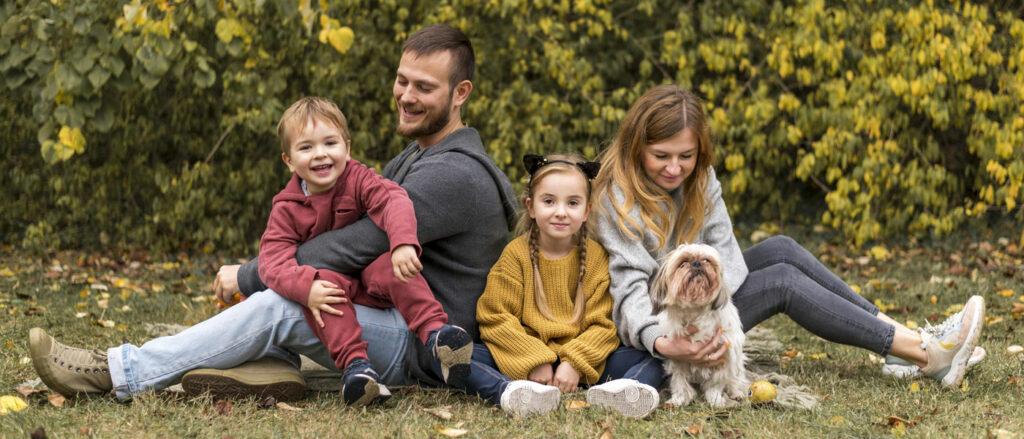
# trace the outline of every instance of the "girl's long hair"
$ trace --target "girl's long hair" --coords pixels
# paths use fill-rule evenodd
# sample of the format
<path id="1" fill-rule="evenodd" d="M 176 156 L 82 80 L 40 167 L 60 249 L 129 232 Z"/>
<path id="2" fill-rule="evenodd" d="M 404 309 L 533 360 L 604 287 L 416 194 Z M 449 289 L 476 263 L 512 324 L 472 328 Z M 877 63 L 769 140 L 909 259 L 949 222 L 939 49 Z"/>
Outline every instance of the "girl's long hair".
<path id="1" fill-rule="evenodd" d="M 706 192 L 710 167 L 714 164 L 715 156 L 702 100 L 691 92 L 674 85 L 661 85 L 653 88 L 638 99 L 629 110 L 611 145 L 602 152 L 600 158 L 602 165 L 595 184 L 598 214 L 607 214 L 603 201 L 607 198 L 618 217 L 616 225 L 624 235 L 633 239 L 641 239 L 641 230 L 649 230 L 657 237 L 659 249 L 694 241 L 703 225 L 708 202 Z M 697 162 L 693 172 L 683 183 L 682 188 L 685 202 L 681 209 L 673 201 L 672 195 L 655 184 L 644 172 L 643 156 L 646 146 L 666 141 L 685 129 L 691 130 L 698 143 Z M 612 193 L 611 186 L 618 186 L 624 194 L 621 203 Z M 628 214 L 635 206 L 639 206 L 640 222 Z M 666 211 L 661 205 L 670 206 Z"/>
<path id="2" fill-rule="evenodd" d="M 539 230 L 534 219 L 529 216 L 528 209 L 524 209 L 521 213 L 516 229 L 516 235 L 527 234 L 534 282 L 535 302 L 542 316 L 551 321 L 558 321 L 551 312 L 544 290 L 539 268 Z M 579 324 L 585 312 L 586 297 L 583 288 L 583 282 L 585 273 L 587 248 L 588 225 L 585 221 L 576 236 L 579 259 L 579 266 L 573 314 L 568 324 Z M 522 198 L 523 205 L 527 206 L 532 200 L 534 189 L 546 176 L 557 173 L 574 173 L 584 179 L 587 183 L 587 195 L 586 202 L 589 206 L 591 198 L 591 183 L 578 167 L 565 163 L 552 163 L 543 166 L 531 176 Z M 579 163 L 585 161 L 583 157 L 576 154 L 551 154 L 544 157 L 549 160 L 563 160 L 574 163 Z"/>

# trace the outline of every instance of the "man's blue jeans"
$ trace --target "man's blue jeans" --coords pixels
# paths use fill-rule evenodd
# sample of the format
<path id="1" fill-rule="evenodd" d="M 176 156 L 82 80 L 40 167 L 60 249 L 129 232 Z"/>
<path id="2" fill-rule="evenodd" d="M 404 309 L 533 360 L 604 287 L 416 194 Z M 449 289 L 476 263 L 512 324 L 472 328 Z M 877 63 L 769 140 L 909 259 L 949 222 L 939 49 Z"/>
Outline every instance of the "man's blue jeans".
<path id="1" fill-rule="evenodd" d="M 150 390 L 159 390 L 177 383 L 186 372 L 199 368 L 228 369 L 249 361 L 267 357 L 282 359 L 299 367 L 299 353 L 332 370 L 337 370 L 329 354 L 306 322 L 300 305 L 284 298 L 269 289 L 254 294 L 244 301 L 178 334 L 151 340 L 139 347 L 129 344 L 109 349 L 108 358 L 115 394 L 120 399 L 130 399 L 133 395 Z M 362 338 L 368 342 L 368 357 L 386 385 L 402 385 L 411 383 L 407 377 L 405 359 L 411 343 L 419 343 L 408 330 L 400 314 L 394 309 L 378 309 L 355 305 L 358 320 L 363 329 Z"/>

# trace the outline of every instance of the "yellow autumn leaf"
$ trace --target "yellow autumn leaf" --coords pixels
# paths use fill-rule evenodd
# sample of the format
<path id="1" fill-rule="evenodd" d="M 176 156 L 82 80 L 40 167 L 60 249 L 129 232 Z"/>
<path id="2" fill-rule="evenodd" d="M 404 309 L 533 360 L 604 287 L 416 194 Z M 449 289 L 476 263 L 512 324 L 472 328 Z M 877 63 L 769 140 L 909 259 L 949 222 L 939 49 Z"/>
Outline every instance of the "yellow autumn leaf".
<path id="1" fill-rule="evenodd" d="M 1011 297 L 1015 295 L 1014 291 L 1010 289 L 1002 289 L 997 292 L 997 294 L 1003 297 Z"/>
<path id="2" fill-rule="evenodd" d="M 327 39 L 330 45 L 338 52 L 344 54 L 350 49 L 354 41 L 354 32 L 348 27 L 343 27 L 336 29 L 328 30 Z"/>
<path id="3" fill-rule="evenodd" d="M 1 269 L 0 270 L 0 276 L 5 277 L 13 277 L 15 274 L 11 269 L 5 266 Z"/>
<path id="4" fill-rule="evenodd" d="M 838 426 L 843 425 L 846 423 L 846 419 L 842 416 L 836 415 L 837 416 L 832 416 L 829 420 L 829 424 L 834 426 Z"/>
<path id="5" fill-rule="evenodd" d="M 907 320 L 905 326 L 909 329 L 913 330 L 919 328 L 919 326 L 916 322 L 916 321 L 911 320 Z"/>
<path id="6" fill-rule="evenodd" d="M 83 153 L 86 142 L 84 137 L 80 129 L 63 126 L 60 130 L 58 134 L 59 143 L 75 153 Z"/>
<path id="7" fill-rule="evenodd" d="M 5 415 L 14 412 L 19 412 L 28 408 L 27 403 L 19 397 L 11 395 L 0 396 L 0 415 Z"/>
<path id="8" fill-rule="evenodd" d="M 920 383 L 916 381 L 910 384 L 909 389 L 910 392 L 913 393 L 919 392 L 921 389 Z"/>
<path id="9" fill-rule="evenodd" d="M 874 246 L 870 249 L 870 253 L 874 259 L 880 261 L 884 261 L 890 259 L 891 255 L 887 248 L 879 245 L 880 246 Z"/>
<path id="10" fill-rule="evenodd" d="M 565 402 L 565 408 L 571 411 L 584 409 L 591 405 L 585 401 L 581 400 L 570 400 Z"/>
<path id="11" fill-rule="evenodd" d="M 932 304 L 936 304 L 937 302 L 937 296 L 935 295 L 931 295 L 929 299 L 930 303 Z"/>
<path id="12" fill-rule="evenodd" d="M 862 294 L 862 289 L 859 285 L 855 284 L 850 284 L 852 285 L 849 285 L 852 290 L 859 295 Z"/>
<path id="13" fill-rule="evenodd" d="M 440 425 L 436 425 L 434 429 L 439 434 L 449 437 L 459 437 L 464 435 L 468 433 L 468 431 L 464 429 L 459 428 L 445 427 Z"/>
<path id="14" fill-rule="evenodd" d="M 821 353 L 816 353 L 808 355 L 808 358 L 812 360 L 819 361 L 828 358 L 828 354 L 823 352 L 819 352 Z"/>

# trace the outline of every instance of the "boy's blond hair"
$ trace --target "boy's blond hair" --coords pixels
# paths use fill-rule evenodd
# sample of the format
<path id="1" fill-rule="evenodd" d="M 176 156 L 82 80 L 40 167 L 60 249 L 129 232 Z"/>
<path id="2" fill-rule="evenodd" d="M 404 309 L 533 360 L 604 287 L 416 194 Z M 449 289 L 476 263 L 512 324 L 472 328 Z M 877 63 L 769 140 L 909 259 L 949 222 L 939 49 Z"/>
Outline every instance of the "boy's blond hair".
<path id="1" fill-rule="evenodd" d="M 351 149 L 351 138 L 346 118 L 338 106 L 328 99 L 319 97 L 303 97 L 291 105 L 283 114 L 277 126 L 277 132 L 282 152 L 288 154 L 294 134 L 301 131 L 311 118 L 321 122 L 329 123 L 339 130 L 346 144 Z"/>

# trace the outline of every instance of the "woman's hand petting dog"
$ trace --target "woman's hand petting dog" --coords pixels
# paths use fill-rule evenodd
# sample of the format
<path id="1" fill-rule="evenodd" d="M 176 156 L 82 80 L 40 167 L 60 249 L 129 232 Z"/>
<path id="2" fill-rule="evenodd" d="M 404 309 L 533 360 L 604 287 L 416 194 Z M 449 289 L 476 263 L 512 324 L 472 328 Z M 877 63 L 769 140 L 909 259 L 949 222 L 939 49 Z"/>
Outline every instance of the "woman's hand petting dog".
<path id="1" fill-rule="evenodd" d="M 330 282 L 322 280 L 315 280 L 311 285 L 307 306 L 311 311 L 316 321 L 321 328 L 325 326 L 320 313 L 324 312 L 338 316 L 344 316 L 343 312 L 330 305 L 348 302 L 345 296 L 345 291 L 341 289 L 336 285 Z"/>
<path id="2" fill-rule="evenodd" d="M 553 378 L 553 370 L 551 364 L 542 364 L 535 367 L 528 375 L 527 379 L 545 385 L 550 385 Z"/>
<path id="3" fill-rule="evenodd" d="M 722 330 L 720 326 L 713 337 L 702 343 L 694 343 L 688 336 L 681 336 L 673 338 L 666 336 L 659 337 L 655 342 L 655 350 L 664 357 L 677 361 L 685 362 L 704 367 L 711 367 L 720 366 L 726 362 L 729 344 L 722 336 Z M 691 335 L 698 331 L 697 327 L 690 326 L 686 329 Z"/>
<path id="4" fill-rule="evenodd" d="M 554 375 L 552 385 L 559 388 L 562 393 L 567 393 L 577 390 L 578 383 L 580 378 L 579 372 L 568 362 L 562 361 L 556 369 Z"/>

